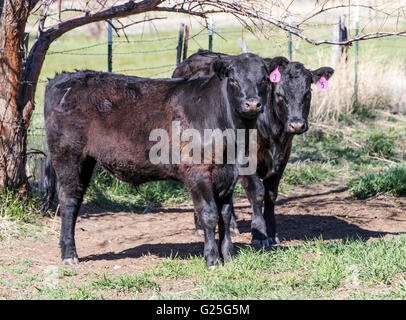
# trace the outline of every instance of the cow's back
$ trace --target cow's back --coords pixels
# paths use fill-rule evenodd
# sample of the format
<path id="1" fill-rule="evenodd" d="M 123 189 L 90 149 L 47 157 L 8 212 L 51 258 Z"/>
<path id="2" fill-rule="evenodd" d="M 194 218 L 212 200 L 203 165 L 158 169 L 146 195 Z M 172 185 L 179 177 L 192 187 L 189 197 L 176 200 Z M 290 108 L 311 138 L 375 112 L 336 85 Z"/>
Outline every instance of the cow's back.
<path id="1" fill-rule="evenodd" d="M 232 121 L 221 96 L 221 89 L 212 77 L 191 80 L 169 79 L 146 79 L 93 71 L 80 71 L 73 73 L 65 73 L 58 75 L 48 83 L 45 96 L 45 124 L 48 147 L 57 155 L 82 153 L 95 159 L 104 167 L 121 180 L 137 184 L 160 179 L 175 178 L 177 168 L 170 165 L 155 165 L 150 162 L 149 151 L 158 142 L 150 140 L 151 130 L 158 129 L 166 131 L 171 139 L 173 123 L 177 122 L 182 129 L 193 128 L 203 132 L 203 129 L 232 128 Z"/>
<path id="2" fill-rule="evenodd" d="M 171 78 L 185 78 L 198 77 L 210 75 L 214 74 L 212 67 L 212 62 L 219 58 L 226 59 L 230 56 L 226 54 L 212 52 L 205 50 L 200 50 L 189 57 L 180 64 L 174 71 Z"/>

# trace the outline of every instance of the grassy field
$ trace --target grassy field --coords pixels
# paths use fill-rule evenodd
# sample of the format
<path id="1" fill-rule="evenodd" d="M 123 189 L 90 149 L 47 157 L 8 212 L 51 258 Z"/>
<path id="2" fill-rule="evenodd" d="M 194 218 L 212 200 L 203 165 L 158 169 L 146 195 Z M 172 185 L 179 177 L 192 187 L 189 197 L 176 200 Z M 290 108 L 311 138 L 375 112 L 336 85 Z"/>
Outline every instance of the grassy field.
<path id="1" fill-rule="evenodd" d="M 167 258 L 144 271 L 116 274 L 108 268 L 101 272 L 91 272 L 83 273 L 76 269 L 51 266 L 39 274 L 32 273 L 40 263 L 34 258 L 16 258 L 11 264 L 0 263 L 0 298 L 27 299 L 70 299 L 74 300 L 93 299 L 242 299 L 406 299 L 406 236 L 401 236 L 369 242 L 359 239 L 345 239 L 339 242 L 325 242 L 320 239 L 314 239 L 303 245 L 278 248 L 270 251 L 258 251 L 248 247 L 238 249 L 236 257 L 232 262 L 211 270 L 206 269 L 203 257 L 197 256 L 182 259 L 175 256 Z M 183 290 L 176 289 L 182 285 Z"/>
<path id="2" fill-rule="evenodd" d="M 406 237 L 403 235 L 369 242 L 362 239 L 345 239 L 329 242 L 319 239 L 308 239 L 304 244 L 280 247 L 267 251 L 257 251 L 247 246 L 238 247 L 235 261 L 211 271 L 206 269 L 202 256 L 178 257 L 174 255 L 142 271 L 117 275 L 110 270 L 80 274 L 74 269 L 53 267 L 43 276 L 29 272 L 40 263 L 34 258 L 16 258 L 10 263 L 0 263 L 0 298 L 45 299 L 108 299 L 112 298 L 201 299 L 406 299 Z M 314 91 L 310 131 L 295 138 L 291 157 L 281 184 L 280 193 L 288 196 L 296 187 L 337 182 L 341 188 L 349 188 L 351 199 L 364 199 L 387 193 L 399 197 L 406 196 L 406 107 L 394 111 L 392 91 L 382 89 L 381 83 L 368 72 L 385 77 L 391 70 L 400 70 L 404 59 L 405 39 L 391 39 L 360 42 L 360 100 L 358 105 L 351 105 L 351 91 L 353 87 L 353 48 L 349 48 L 349 67 L 348 84 L 339 76 L 346 73 L 337 72 L 328 93 Z M 87 195 L 87 202 L 92 202 L 108 210 L 126 210 L 140 213 L 147 207 L 156 207 L 170 203 L 184 203 L 190 201 L 184 187 L 178 183 L 166 182 L 146 184 L 137 190 L 132 186 L 119 182 L 98 167 Z M 130 37 L 131 43 L 125 43 L 124 38 L 114 38 L 113 71 L 133 75 L 149 77 L 170 77 L 175 66 L 177 35 L 174 31 L 155 35 L 144 34 Z M 70 33 L 56 41 L 49 50 L 40 79 L 54 76 L 55 72 L 91 69 L 107 71 L 106 41 L 94 41 L 85 35 Z M 22 206 L 16 196 L 6 193 L 1 196 L 0 211 L 0 246 L 30 239 L 45 239 L 47 235 L 56 233 L 38 219 L 40 202 L 37 198 L 25 199 Z M 258 39 L 244 31 L 244 38 L 250 50 L 263 56 L 287 55 L 286 35 L 277 31 L 271 40 Z M 294 60 L 303 61 L 310 69 L 329 64 L 330 46 L 313 47 L 294 38 Z M 42 111 L 45 82 L 41 82 L 38 86 L 29 148 L 44 148 Z M 238 54 L 237 40 L 241 35 L 240 28 L 218 30 L 219 34 L 214 36 L 214 51 Z M 189 52 L 193 53 L 199 48 L 207 48 L 207 33 L 203 31 L 189 42 Z M 344 85 L 346 91 L 342 109 L 334 97 L 341 94 Z M 320 38 L 331 36 L 330 29 L 315 30 Z M 241 186 L 237 184 L 236 196 L 244 195 Z M 398 73 L 391 81 L 404 81 Z M 175 290 L 180 282 L 188 289 Z M 335 105 L 338 112 L 330 112 Z M 74 49 L 89 46 L 82 50 Z"/>

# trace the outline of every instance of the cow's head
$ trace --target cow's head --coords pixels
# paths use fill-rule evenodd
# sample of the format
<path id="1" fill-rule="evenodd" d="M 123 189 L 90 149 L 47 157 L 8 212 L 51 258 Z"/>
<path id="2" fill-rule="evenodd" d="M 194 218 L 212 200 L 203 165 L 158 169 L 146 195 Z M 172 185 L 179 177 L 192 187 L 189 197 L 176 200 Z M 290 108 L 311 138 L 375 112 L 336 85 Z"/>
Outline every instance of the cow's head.
<path id="1" fill-rule="evenodd" d="M 239 115 L 246 119 L 256 119 L 260 113 L 264 111 L 264 106 L 267 105 L 268 93 L 271 89 L 271 85 L 269 81 L 269 71 L 263 59 L 256 55 L 250 53 L 246 53 L 238 56 L 234 56 L 226 58 L 217 58 L 213 63 L 212 68 L 215 74 L 223 81 L 227 81 L 227 93 L 230 104 Z"/>
<path id="2" fill-rule="evenodd" d="M 311 83 L 317 83 L 323 76 L 325 81 L 333 75 L 334 71 L 331 67 L 323 67 L 312 71 L 305 68 L 304 65 L 298 62 L 289 62 L 285 57 L 278 57 L 271 59 L 264 59 L 271 70 L 274 71 L 277 67 L 280 74 L 280 80 L 273 83 L 273 95 L 274 107 L 279 119 L 284 122 L 284 128 L 285 132 L 296 134 L 305 133 L 308 129 L 308 115 L 310 110 L 311 94 Z"/>

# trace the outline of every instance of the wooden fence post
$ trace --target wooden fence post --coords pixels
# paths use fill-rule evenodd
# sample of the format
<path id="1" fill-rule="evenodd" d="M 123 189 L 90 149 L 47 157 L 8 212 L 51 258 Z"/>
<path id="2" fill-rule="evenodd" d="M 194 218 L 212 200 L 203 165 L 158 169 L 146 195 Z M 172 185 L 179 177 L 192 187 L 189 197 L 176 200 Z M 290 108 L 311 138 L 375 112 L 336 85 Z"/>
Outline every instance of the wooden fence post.
<path id="1" fill-rule="evenodd" d="M 183 22 L 182 24 L 181 22 L 179 30 L 179 34 L 177 50 L 177 60 L 176 65 L 179 65 L 181 61 L 182 46 L 183 42 L 184 26 Z"/>
<path id="2" fill-rule="evenodd" d="M 108 23 L 108 72 L 112 72 L 112 31 L 111 20 L 109 20 Z"/>
<path id="3" fill-rule="evenodd" d="M 355 41 L 355 53 L 354 74 L 354 106 L 358 105 L 358 69 L 359 49 L 359 41 Z M 355 25 L 355 36 L 356 38 L 359 34 L 359 20 L 360 16 L 359 11 L 360 10 L 359 5 L 359 0 L 356 0 L 356 4 Z"/>
<path id="4" fill-rule="evenodd" d="M 347 29 L 345 25 L 345 16 L 341 17 L 341 15 L 338 19 L 338 23 L 337 24 L 333 26 L 333 41 L 345 41 L 349 38 L 348 37 Z M 343 58 L 344 58 L 346 62 L 348 58 L 347 53 L 348 47 L 343 45 L 332 45 L 332 64 L 335 65 L 339 63 Z"/>
<path id="5" fill-rule="evenodd" d="M 189 34 L 189 28 L 187 24 L 185 27 L 185 30 L 184 42 L 183 49 L 183 62 L 187 57 L 188 46 Z"/>
<path id="6" fill-rule="evenodd" d="M 209 18 L 208 26 L 209 36 L 209 50 L 210 52 L 213 51 L 213 20 L 211 15 Z"/>

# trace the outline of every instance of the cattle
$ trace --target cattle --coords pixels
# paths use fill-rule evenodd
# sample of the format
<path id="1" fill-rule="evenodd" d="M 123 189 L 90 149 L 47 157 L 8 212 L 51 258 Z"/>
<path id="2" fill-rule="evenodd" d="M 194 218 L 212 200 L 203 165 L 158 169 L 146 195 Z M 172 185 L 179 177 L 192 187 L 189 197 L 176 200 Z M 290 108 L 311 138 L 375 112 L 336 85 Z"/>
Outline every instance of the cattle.
<path id="1" fill-rule="evenodd" d="M 215 129 L 237 131 L 241 129 L 248 130 L 254 128 L 258 116 L 268 102 L 270 86 L 268 78 L 271 66 L 258 56 L 251 54 L 242 54 L 231 61 L 219 58 L 211 61 L 212 75 L 188 79 L 148 79 L 89 70 L 58 74 L 47 85 L 45 95 L 45 130 L 51 165 L 56 174 L 58 183 L 58 193 L 62 223 L 59 243 L 63 262 L 68 265 L 79 263 L 74 236 L 76 218 L 96 163 L 120 180 L 137 185 L 152 181 L 172 179 L 184 183 L 192 199 L 195 211 L 204 230 L 204 256 L 208 267 L 213 267 L 222 260 L 228 261 L 232 258 L 233 250 L 229 228 L 233 189 L 240 173 L 241 166 L 237 163 L 208 163 L 198 164 L 180 159 L 169 163 L 152 161 L 150 156 L 159 139 L 151 141 L 151 131 L 162 130 L 173 137 L 166 143 L 174 147 L 174 123 L 179 123 L 179 131 Z M 215 246 L 215 230 L 218 223 L 219 229 L 219 247 Z M 236 144 L 235 140 L 227 141 L 222 150 L 225 154 L 229 144 Z M 184 142 L 178 140 L 182 152 L 186 146 Z"/>
<path id="2" fill-rule="evenodd" d="M 257 176 L 262 180 L 262 184 L 252 176 L 241 176 L 240 180 L 251 204 L 254 216 L 258 216 L 258 211 L 262 211 L 262 207 L 264 203 L 264 217 L 266 225 L 268 242 L 263 240 L 262 235 L 251 225 L 252 237 L 254 245 L 267 246 L 269 242 L 275 244 L 280 243 L 277 231 L 275 217 L 275 203 L 277 198 L 279 184 L 288 161 L 290 154 L 294 135 L 301 134 L 308 130 L 308 120 L 311 98 L 311 84 L 322 80 L 325 84 L 335 71 L 329 67 L 322 67 L 314 71 L 308 70 L 301 62 L 291 62 L 284 57 L 263 58 L 273 71 L 270 76 L 275 72 L 279 76 L 272 82 L 272 88 L 269 92 L 268 105 L 264 107 L 264 112 L 258 117 L 257 124 L 259 135 L 259 142 Z M 183 61 L 174 71 L 172 77 L 179 78 L 186 78 L 213 74 L 212 61 L 219 58 L 229 61 L 233 59 L 233 56 L 204 50 L 200 50 Z M 230 223 L 232 227 L 237 225 L 234 214 Z M 197 219 L 195 219 L 197 230 L 201 229 Z"/>

